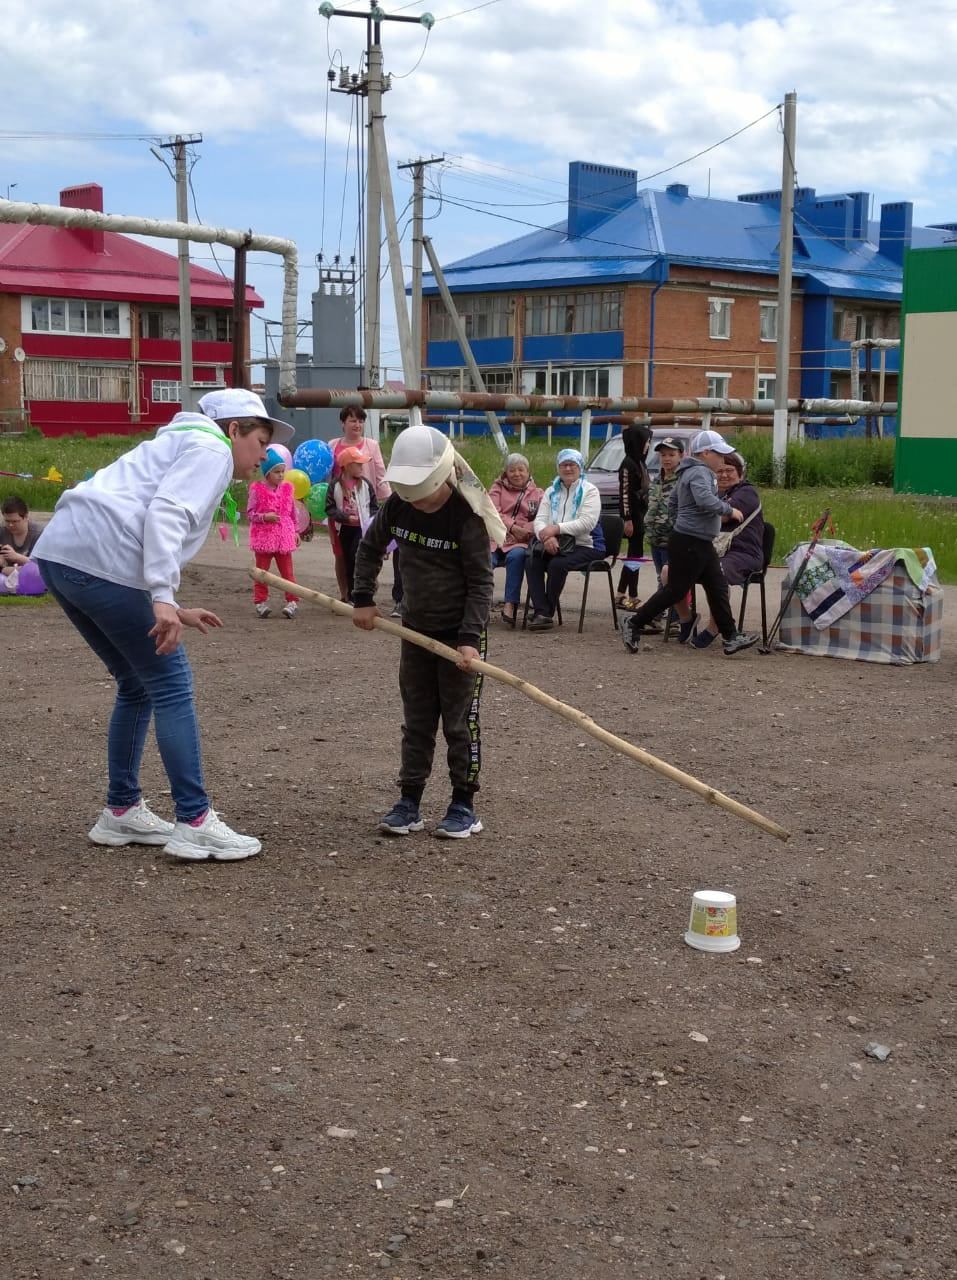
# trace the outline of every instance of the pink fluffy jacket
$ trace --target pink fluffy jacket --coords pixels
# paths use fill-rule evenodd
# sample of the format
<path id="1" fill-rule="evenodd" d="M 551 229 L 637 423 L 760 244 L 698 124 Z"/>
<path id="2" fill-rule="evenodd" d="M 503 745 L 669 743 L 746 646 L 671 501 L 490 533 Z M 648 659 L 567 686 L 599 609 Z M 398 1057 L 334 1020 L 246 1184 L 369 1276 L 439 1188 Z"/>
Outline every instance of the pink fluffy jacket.
<path id="1" fill-rule="evenodd" d="M 249 545 L 254 552 L 273 553 L 291 552 L 297 548 L 297 536 L 294 512 L 294 499 L 292 483 L 285 481 L 275 488 L 263 481 L 255 481 L 249 485 L 247 516 L 250 524 Z M 279 514 L 279 522 L 265 522 L 265 515 Z"/>

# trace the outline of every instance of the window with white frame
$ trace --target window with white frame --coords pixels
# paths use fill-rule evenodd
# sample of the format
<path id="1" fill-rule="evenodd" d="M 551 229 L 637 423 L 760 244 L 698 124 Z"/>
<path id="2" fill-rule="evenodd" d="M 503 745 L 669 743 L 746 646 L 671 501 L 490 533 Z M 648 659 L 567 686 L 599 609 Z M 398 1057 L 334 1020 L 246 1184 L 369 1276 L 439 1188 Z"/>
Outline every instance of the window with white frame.
<path id="1" fill-rule="evenodd" d="M 708 299 L 709 315 L 709 336 L 713 339 L 731 339 L 731 311 L 734 299 L 726 298 L 712 297 Z"/>
<path id="2" fill-rule="evenodd" d="M 777 318 L 778 308 L 777 302 L 763 301 L 759 303 L 760 317 L 760 340 L 766 342 L 776 342 L 778 334 Z"/>
<path id="3" fill-rule="evenodd" d="M 129 365 L 112 365 L 63 360 L 31 359 L 24 367 L 24 395 L 26 399 L 66 401 L 83 401 L 119 403 L 129 401 L 131 393 L 131 370 Z"/>
<path id="4" fill-rule="evenodd" d="M 64 333 L 99 336 L 119 336 L 121 331 L 120 304 L 116 302 L 70 298 L 32 297 L 30 301 L 30 325 L 33 332 L 46 333 Z"/>
<path id="5" fill-rule="evenodd" d="M 151 397 L 154 403 L 181 403 L 181 385 L 179 381 L 154 379 L 151 384 Z"/>
<path id="6" fill-rule="evenodd" d="M 707 386 L 706 397 L 712 399 L 728 399 L 731 375 L 729 372 L 706 372 Z"/>
<path id="7" fill-rule="evenodd" d="M 590 397 L 604 397 L 609 395 L 609 368 L 594 367 L 592 368 L 558 368 L 551 371 L 550 386 L 547 369 L 539 369 L 535 371 L 534 394 L 567 395 Z"/>
<path id="8" fill-rule="evenodd" d="M 757 381 L 757 393 L 756 398 L 761 399 L 774 399 L 776 383 L 776 375 L 759 375 Z"/>

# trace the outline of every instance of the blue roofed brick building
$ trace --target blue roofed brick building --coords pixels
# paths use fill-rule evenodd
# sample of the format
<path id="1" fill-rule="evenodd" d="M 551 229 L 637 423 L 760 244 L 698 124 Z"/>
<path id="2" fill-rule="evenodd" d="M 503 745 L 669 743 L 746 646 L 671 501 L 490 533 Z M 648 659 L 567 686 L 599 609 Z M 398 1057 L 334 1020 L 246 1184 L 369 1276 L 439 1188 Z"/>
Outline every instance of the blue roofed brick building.
<path id="1" fill-rule="evenodd" d="M 661 191 L 638 189 L 636 171 L 576 161 L 570 165 L 566 215 L 560 221 L 443 267 L 489 390 L 591 395 L 720 396 L 767 399 L 774 396 L 780 191 L 747 193 L 734 200 L 698 197 L 678 182 Z M 865 191 L 822 195 L 803 187 L 795 195 L 791 396 L 846 398 L 850 393 L 850 342 L 858 338 L 898 338 L 903 256 L 908 247 L 941 246 L 957 240 L 957 224 L 915 229 L 910 202 L 883 204 L 878 221 L 870 218 L 871 197 Z M 432 388 L 469 387 L 463 359 L 432 276 L 424 277 L 423 367 Z M 898 351 L 888 348 L 882 358 L 883 398 L 897 399 Z M 879 393 L 876 358 L 871 394 Z"/>

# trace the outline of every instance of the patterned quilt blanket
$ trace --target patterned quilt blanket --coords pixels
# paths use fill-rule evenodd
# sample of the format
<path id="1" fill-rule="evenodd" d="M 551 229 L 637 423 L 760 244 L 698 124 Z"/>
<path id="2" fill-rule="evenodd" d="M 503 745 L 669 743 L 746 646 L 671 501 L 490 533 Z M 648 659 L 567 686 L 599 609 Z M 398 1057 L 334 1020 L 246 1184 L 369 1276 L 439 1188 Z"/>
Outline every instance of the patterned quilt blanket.
<path id="1" fill-rule="evenodd" d="M 936 566 L 931 548 L 896 548 L 861 551 L 839 541 L 818 543 L 795 591 L 814 626 L 820 630 L 828 628 L 862 601 L 890 575 L 896 563 L 902 562 L 915 586 L 923 593 L 936 584 Z M 798 544 L 787 558 L 788 575 L 792 580 L 803 561 L 809 543 Z"/>

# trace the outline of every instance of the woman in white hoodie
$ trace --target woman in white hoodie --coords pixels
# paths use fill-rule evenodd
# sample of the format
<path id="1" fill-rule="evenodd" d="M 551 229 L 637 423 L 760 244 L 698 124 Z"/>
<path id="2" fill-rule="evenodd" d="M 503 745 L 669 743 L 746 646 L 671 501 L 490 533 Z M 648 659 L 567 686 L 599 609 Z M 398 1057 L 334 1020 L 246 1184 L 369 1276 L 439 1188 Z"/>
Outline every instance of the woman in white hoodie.
<path id="1" fill-rule="evenodd" d="M 528 630 L 542 631 L 551 629 L 562 591 L 569 573 L 603 557 L 605 550 L 600 521 L 601 513 L 600 495 L 596 487 L 584 478 L 584 459 L 580 451 L 566 447 L 557 454 L 558 475 L 545 492 L 534 521 L 535 538 L 528 551 L 526 574 L 533 613 Z"/>
<path id="2" fill-rule="evenodd" d="M 181 640 L 184 626 L 204 632 L 223 623 L 206 608 L 181 608 L 175 601 L 182 566 L 200 551 L 220 504 L 233 505 L 227 489 L 232 478 L 249 478 L 260 464 L 272 439 L 283 444 L 293 433 L 289 425 L 269 418 L 260 397 L 241 388 L 209 392 L 200 401 L 201 413 L 180 413 L 156 434 L 62 495 L 33 552 L 47 588 L 116 682 L 116 697 L 108 734 L 108 783 L 106 805 L 88 835 L 94 843 L 162 845 L 173 856 L 187 860 L 236 860 L 260 852 L 260 841 L 231 830 L 212 810 L 204 784 L 191 670 Z M 139 769 L 151 716 L 174 803 L 175 825 L 154 815 L 141 796 Z"/>

